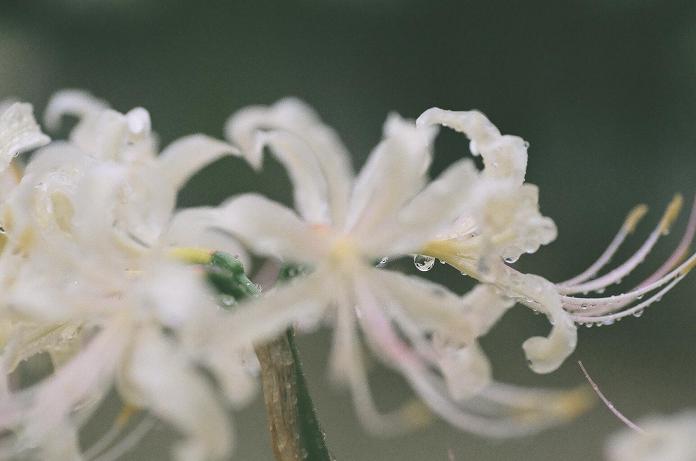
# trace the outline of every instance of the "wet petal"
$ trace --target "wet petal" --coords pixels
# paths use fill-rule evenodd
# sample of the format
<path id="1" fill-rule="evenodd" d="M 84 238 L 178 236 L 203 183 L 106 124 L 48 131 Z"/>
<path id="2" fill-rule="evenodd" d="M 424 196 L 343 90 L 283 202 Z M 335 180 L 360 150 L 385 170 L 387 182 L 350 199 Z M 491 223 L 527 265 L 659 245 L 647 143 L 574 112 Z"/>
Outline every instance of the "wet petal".
<path id="1" fill-rule="evenodd" d="M 466 135 L 471 140 L 470 149 L 473 155 L 482 155 L 485 164 L 484 174 L 493 178 L 509 178 L 519 185 L 523 183 L 526 172 L 527 162 L 527 145 L 523 139 L 516 136 L 504 135 L 479 111 L 450 111 L 437 108 L 430 108 L 419 117 L 417 122 L 419 126 L 427 126 L 437 124 L 451 128 Z"/>

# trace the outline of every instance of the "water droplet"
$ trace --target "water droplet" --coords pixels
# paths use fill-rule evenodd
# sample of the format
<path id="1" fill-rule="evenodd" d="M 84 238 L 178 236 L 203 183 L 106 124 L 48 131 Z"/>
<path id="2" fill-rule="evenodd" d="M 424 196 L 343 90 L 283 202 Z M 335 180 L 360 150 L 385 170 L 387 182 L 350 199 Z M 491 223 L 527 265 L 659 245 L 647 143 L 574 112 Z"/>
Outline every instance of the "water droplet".
<path id="1" fill-rule="evenodd" d="M 523 144 L 525 149 L 528 149 L 530 147 L 530 143 L 528 141 L 524 141 Z"/>
<path id="2" fill-rule="evenodd" d="M 643 299 L 644 295 L 645 294 L 640 294 L 642 295 L 638 295 L 636 298 L 639 300 Z"/>
<path id="3" fill-rule="evenodd" d="M 583 325 L 587 328 L 590 328 L 594 326 L 595 325 L 591 322 L 588 322 Z"/>
<path id="4" fill-rule="evenodd" d="M 615 320 L 612 318 L 610 318 L 603 321 L 602 324 L 608 326 L 614 324 Z"/>
<path id="5" fill-rule="evenodd" d="M 237 302 L 234 296 L 228 295 L 221 295 L 219 298 L 221 304 L 225 307 L 229 307 L 233 306 L 237 304 Z"/>
<path id="6" fill-rule="evenodd" d="M 389 257 L 383 257 L 378 263 L 376 266 L 378 268 L 384 267 L 389 261 Z"/>
<path id="7" fill-rule="evenodd" d="M 645 310 L 642 309 L 638 310 L 632 314 L 634 317 L 638 318 L 642 316 L 644 311 Z"/>
<path id="8" fill-rule="evenodd" d="M 430 256 L 422 255 L 414 255 L 414 264 L 417 269 L 424 272 L 428 271 L 432 269 L 435 263 L 435 258 Z"/>
<path id="9" fill-rule="evenodd" d="M 596 292 L 596 293 L 600 294 L 603 294 L 605 292 L 605 288 L 599 288 L 601 289 L 597 289 Z"/>
<path id="10" fill-rule="evenodd" d="M 520 257 L 505 257 L 504 260 L 507 263 L 512 264 L 516 262 L 519 258 Z"/>

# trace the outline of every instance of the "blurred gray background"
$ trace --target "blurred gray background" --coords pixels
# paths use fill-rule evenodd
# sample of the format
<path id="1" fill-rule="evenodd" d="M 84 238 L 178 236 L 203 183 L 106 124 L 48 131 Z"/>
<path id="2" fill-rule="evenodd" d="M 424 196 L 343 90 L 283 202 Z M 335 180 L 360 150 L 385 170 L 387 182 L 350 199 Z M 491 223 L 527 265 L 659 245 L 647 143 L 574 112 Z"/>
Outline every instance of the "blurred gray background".
<path id="1" fill-rule="evenodd" d="M 225 117 L 247 104 L 270 102 L 290 94 L 307 100 L 340 134 L 354 154 L 354 164 L 359 167 L 380 136 L 382 121 L 390 110 L 414 118 L 430 106 L 483 110 L 504 133 L 517 134 L 530 141 L 528 180 L 540 186 L 542 211 L 557 222 L 561 234 L 555 243 L 517 262 L 518 267 L 559 281 L 582 271 L 607 246 L 631 206 L 644 201 L 653 210 L 622 254 L 638 247 L 675 191 L 692 197 L 696 189 L 696 5 L 693 1 L 622 0 L 474 1 L 358 0 L 212 1 L 4 0 L 0 5 L 0 97 L 13 96 L 33 102 L 40 114 L 53 91 L 70 86 L 87 89 L 124 111 L 137 105 L 148 108 L 164 144 L 184 134 L 200 131 L 220 137 Z M 696 354 L 694 347 L 696 312 L 696 279 L 693 275 L 638 319 L 629 319 L 610 327 L 582 329 L 577 353 L 556 373 L 540 377 L 527 369 L 520 346 L 525 337 L 547 331 L 547 323 L 520 306 L 511 311 L 484 342 L 501 380 L 536 386 L 573 386 L 584 382 L 575 360 L 581 359 L 604 392 L 629 417 L 696 406 Z M 415 434 L 391 440 L 372 438 L 358 426 L 347 392 L 330 387 L 324 370 L 329 334 L 325 331 L 300 339 L 309 381 L 330 445 L 338 460 L 447 460 L 450 449 L 455 460 L 601 460 L 604 439 L 622 425 L 601 405 L 575 422 L 528 439 L 494 442 L 467 435 L 439 422 Z M 219 161 L 192 180 L 180 196 L 182 205 L 216 204 L 229 195 L 258 188 L 277 199 L 288 202 L 289 184 L 281 168 L 271 160 L 259 177 L 238 159 Z M 254 405 L 234 415 L 239 445 L 234 460 L 271 460 L 260 399 Z M 371 370 L 377 400 L 387 408 L 411 394 L 400 378 L 376 364 Z M 444 132 L 438 140 L 433 175 L 468 151 L 465 138 Z M 149 459 L 166 456 L 171 433 L 159 428 L 128 459 Z M 628 284 L 635 282 L 658 266 L 677 243 L 685 216 Z M 445 266 L 438 266 L 426 276 L 445 281 L 461 293 L 472 284 Z M 99 431 L 98 420 L 86 435 Z"/>

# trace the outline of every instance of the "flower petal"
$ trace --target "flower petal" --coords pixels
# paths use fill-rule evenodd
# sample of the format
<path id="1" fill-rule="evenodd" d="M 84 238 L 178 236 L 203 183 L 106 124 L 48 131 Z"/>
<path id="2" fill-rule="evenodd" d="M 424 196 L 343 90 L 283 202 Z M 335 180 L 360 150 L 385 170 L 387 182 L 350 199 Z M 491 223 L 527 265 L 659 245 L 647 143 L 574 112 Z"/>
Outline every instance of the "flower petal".
<path id="1" fill-rule="evenodd" d="M 228 419 L 215 397 L 212 389 L 175 347 L 158 333 L 151 330 L 145 330 L 139 336 L 134 346 L 126 378 L 130 381 L 131 389 L 137 393 L 138 402 L 132 402 L 145 407 L 183 433 L 186 438 L 174 448 L 175 458 L 181 461 L 200 461 L 212 459 L 222 459 L 228 456 L 231 449 L 232 433 Z"/>
<path id="2" fill-rule="evenodd" d="M 431 108 L 424 112 L 417 120 L 418 126 L 425 126 L 437 124 L 451 128 L 466 135 L 471 140 L 470 149 L 473 155 L 482 155 L 485 166 L 484 174 L 496 178 L 512 178 L 518 185 L 523 183 L 526 172 L 527 162 L 527 145 L 523 139 L 516 136 L 504 135 L 479 111 L 450 111 L 437 108 Z"/>
<path id="3" fill-rule="evenodd" d="M 368 236 L 377 231 L 384 222 L 395 214 L 423 188 L 431 158 L 430 145 L 437 130 L 430 128 L 418 128 L 411 122 L 403 119 L 396 114 L 390 114 L 385 123 L 384 138 L 371 154 L 356 180 L 354 185 L 346 227 L 359 239 L 369 241 Z"/>
<path id="4" fill-rule="evenodd" d="M 258 147 L 255 133 L 260 130 L 274 130 L 287 132 L 302 140 L 308 153 L 315 157 L 319 164 L 325 179 L 333 225 L 340 227 L 345 217 L 353 174 L 349 154 L 334 130 L 322 123 L 314 111 L 302 102 L 294 98 L 285 98 L 270 106 L 252 106 L 237 112 L 226 123 L 225 130 L 227 138 L 241 147 L 245 157 L 254 168 L 260 168 L 262 152 Z"/>
<path id="5" fill-rule="evenodd" d="M 224 252 L 234 256 L 241 261 L 247 273 L 251 267 L 249 256 L 243 248 L 224 228 L 224 222 L 218 209 L 209 207 L 186 208 L 175 213 L 163 237 L 163 244 L 172 247 L 192 247 Z"/>
<path id="6" fill-rule="evenodd" d="M 0 114 L 0 171 L 4 171 L 15 156 L 22 152 L 33 149 L 48 143 L 50 141 L 48 137 L 42 133 L 33 116 L 33 110 L 31 104 L 21 103 L 14 103 Z"/>
<path id="7" fill-rule="evenodd" d="M 435 180 L 431 182 L 400 211 L 378 229 L 369 240 L 369 251 L 375 254 L 392 255 L 416 253 L 423 247 L 424 243 L 437 237 L 440 232 L 449 227 L 461 214 L 467 204 L 467 198 L 475 181 L 477 176 L 475 168 L 472 162 L 468 160 L 461 160 L 452 165 Z M 408 228 L 408 232 L 403 231 Z"/>
<path id="8" fill-rule="evenodd" d="M 174 189 L 179 190 L 196 172 L 226 155 L 236 155 L 240 152 L 232 145 L 205 135 L 197 134 L 181 138 L 173 142 L 163 150 L 157 159 L 160 169 Z"/>
<path id="9" fill-rule="evenodd" d="M 300 220 L 298 216 L 289 209 L 278 203 L 256 194 L 245 194 L 229 200 L 219 207 L 223 229 L 231 233 L 250 248 L 260 254 L 290 261 L 311 263 L 319 260 L 322 249 L 322 243 L 310 226 Z"/>

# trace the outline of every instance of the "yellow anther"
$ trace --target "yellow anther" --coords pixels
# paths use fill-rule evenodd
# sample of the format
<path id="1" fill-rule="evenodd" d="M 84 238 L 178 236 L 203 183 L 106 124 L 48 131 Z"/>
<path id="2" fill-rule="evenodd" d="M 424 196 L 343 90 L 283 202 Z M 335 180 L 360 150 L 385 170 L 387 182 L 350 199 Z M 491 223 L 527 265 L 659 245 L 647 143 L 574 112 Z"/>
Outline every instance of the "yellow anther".
<path id="1" fill-rule="evenodd" d="M 572 419 L 585 412 L 595 404 L 596 400 L 595 396 L 589 387 L 583 386 L 565 393 L 555 400 L 553 404 L 555 412 L 561 417 L 569 419 Z"/>
<path id="2" fill-rule="evenodd" d="M 17 244 L 17 249 L 20 253 L 27 254 L 30 250 L 35 242 L 35 233 L 33 229 L 29 227 L 22 232 L 19 237 Z"/>
<path id="3" fill-rule="evenodd" d="M 115 423 L 117 426 L 122 427 L 126 425 L 133 415 L 139 411 L 139 408 L 135 406 L 129 404 L 125 404 L 121 411 L 116 418 Z"/>
<path id="4" fill-rule="evenodd" d="M 430 424 L 434 420 L 432 413 L 426 405 L 419 400 L 414 399 L 406 403 L 400 408 L 399 412 L 402 418 L 407 422 L 410 427 L 417 428 L 421 428 Z"/>
<path id="5" fill-rule="evenodd" d="M 660 223 L 660 232 L 664 235 L 668 234 L 671 226 L 678 216 L 679 213 L 683 204 L 683 198 L 681 194 L 676 194 L 670 203 L 665 212 Z"/>
<path id="6" fill-rule="evenodd" d="M 181 261 L 194 264 L 206 264 L 210 262 L 212 257 L 213 252 L 209 249 L 190 247 L 179 247 L 175 248 L 172 248 L 169 253 L 172 257 Z"/>
<path id="7" fill-rule="evenodd" d="M 696 255 L 695 255 L 691 257 L 691 261 L 687 264 L 684 267 L 681 271 L 681 275 L 685 275 L 689 272 L 696 267 Z"/>
<path id="8" fill-rule="evenodd" d="M 626 232 L 630 234 L 634 232 L 637 226 L 642 219 L 648 211 L 648 207 L 644 204 L 640 204 L 633 208 L 628 215 L 625 220 L 624 224 L 624 228 Z"/>

